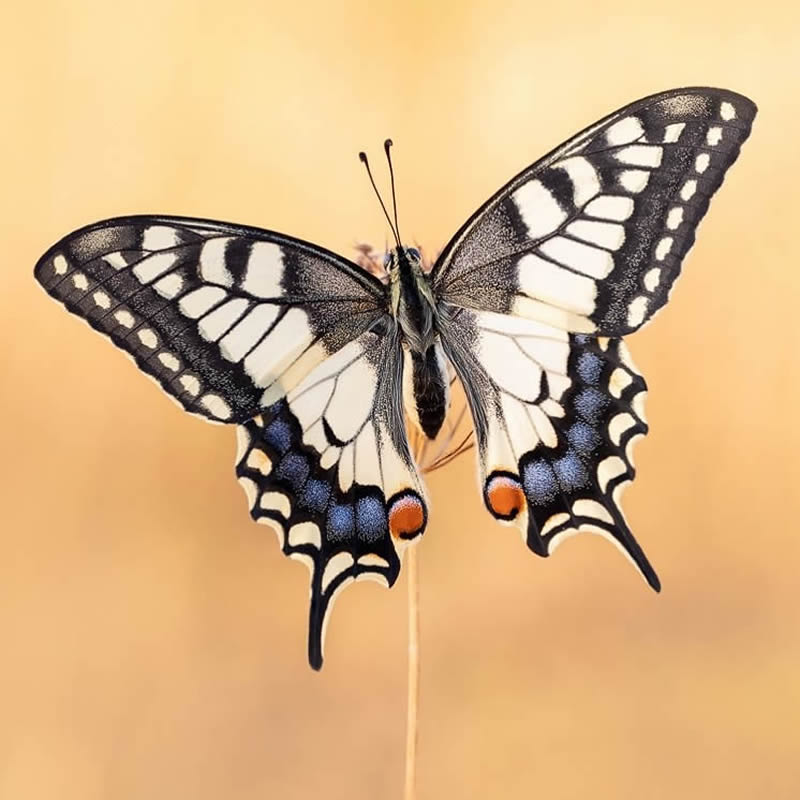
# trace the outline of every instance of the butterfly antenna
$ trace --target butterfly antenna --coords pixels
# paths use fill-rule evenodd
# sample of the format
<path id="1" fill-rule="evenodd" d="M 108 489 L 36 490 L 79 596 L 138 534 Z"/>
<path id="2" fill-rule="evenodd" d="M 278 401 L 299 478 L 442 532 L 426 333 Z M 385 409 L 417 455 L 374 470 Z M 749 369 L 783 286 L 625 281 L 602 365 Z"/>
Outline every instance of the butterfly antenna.
<path id="1" fill-rule="evenodd" d="M 358 153 L 360 161 L 365 165 L 366 170 L 374 191 L 379 201 L 397 243 L 398 247 L 401 247 L 400 240 L 396 229 L 393 224 L 383 200 L 378 190 L 371 171 L 366 153 L 362 151 Z"/>
<path id="2" fill-rule="evenodd" d="M 399 245 L 399 226 L 397 212 L 397 207 L 395 187 L 395 179 L 390 152 L 390 148 L 394 145 L 392 139 L 386 139 L 384 143 L 384 149 L 388 164 L 390 173 L 392 197 L 394 215 L 395 231 L 396 229 Z"/>

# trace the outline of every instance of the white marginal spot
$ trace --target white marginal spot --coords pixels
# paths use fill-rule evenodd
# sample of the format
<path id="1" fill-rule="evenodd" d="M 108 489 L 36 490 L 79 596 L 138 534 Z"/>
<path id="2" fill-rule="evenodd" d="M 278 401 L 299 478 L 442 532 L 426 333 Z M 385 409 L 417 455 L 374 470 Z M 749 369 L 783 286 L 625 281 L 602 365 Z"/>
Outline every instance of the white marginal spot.
<path id="1" fill-rule="evenodd" d="M 250 468 L 258 471 L 265 476 L 269 475 L 272 469 L 272 461 L 266 453 L 258 448 L 254 447 L 248 455 L 246 465 Z"/>
<path id="2" fill-rule="evenodd" d="M 640 120 L 637 117 L 631 116 L 622 119 L 614 123 L 606 131 L 605 136 L 608 143 L 613 146 L 627 144 L 632 142 L 639 138 L 644 132 L 644 128 Z"/>
<path id="3" fill-rule="evenodd" d="M 184 390 L 188 392 L 190 395 L 195 396 L 200 392 L 200 382 L 196 376 L 188 374 L 184 374 L 179 379 L 179 381 Z"/>
<path id="4" fill-rule="evenodd" d="M 111 302 L 109 296 L 104 292 L 98 290 L 94 292 L 93 297 L 96 305 L 101 308 L 106 309 L 110 308 Z"/>
<path id="5" fill-rule="evenodd" d="M 263 510 L 276 511 L 284 517 L 288 519 L 291 514 L 291 507 L 289 499 L 283 494 L 279 492 L 266 492 L 261 495 L 260 506 Z"/>
<path id="6" fill-rule="evenodd" d="M 625 239 L 625 227 L 615 223 L 584 220 L 579 220 L 569 224 L 566 229 L 569 234 L 588 242 L 611 250 L 619 250 Z"/>
<path id="7" fill-rule="evenodd" d="M 257 495 L 257 487 L 253 480 L 246 477 L 239 477 L 238 481 L 246 495 L 249 508 L 252 510 L 255 504 Z"/>
<path id="8" fill-rule="evenodd" d="M 644 321 L 647 311 L 649 301 L 646 296 L 637 296 L 630 304 L 628 310 L 627 323 L 629 327 L 637 327 Z"/>
<path id="9" fill-rule="evenodd" d="M 223 300 L 228 295 L 223 288 L 211 286 L 204 286 L 183 296 L 179 302 L 179 308 L 184 315 L 193 318 L 197 318 L 201 316 L 214 306 Z"/>
<path id="10" fill-rule="evenodd" d="M 236 454 L 235 461 L 238 466 L 251 443 L 250 435 L 246 427 L 242 425 L 236 426 Z"/>
<path id="11" fill-rule="evenodd" d="M 324 570 L 321 582 L 321 588 L 324 593 L 327 590 L 332 581 L 339 575 L 354 564 L 354 560 L 352 556 L 349 552 L 339 552 L 329 560 Z"/>
<path id="12" fill-rule="evenodd" d="M 698 173 L 702 174 L 707 168 L 710 162 L 710 153 L 702 153 L 697 156 L 695 163 L 695 169 Z"/>
<path id="13" fill-rule="evenodd" d="M 606 508 L 595 500 L 589 499 L 578 499 L 572 506 L 573 513 L 577 516 L 590 517 L 598 519 L 613 525 L 614 521 Z"/>
<path id="14" fill-rule="evenodd" d="M 309 570 L 313 577 L 315 566 L 314 559 L 309 555 L 305 553 L 296 551 L 289 553 L 289 558 L 304 564 Z M 330 604 L 328 608 L 328 614 L 330 611 Z"/>
<path id="15" fill-rule="evenodd" d="M 645 408 L 646 391 L 641 391 L 634 396 L 632 403 L 632 408 L 635 413 L 642 421 L 646 421 Z"/>
<path id="16" fill-rule="evenodd" d="M 632 193 L 639 193 L 646 187 L 650 176 L 649 172 L 642 170 L 624 170 L 619 175 L 619 181 L 623 188 Z"/>
<path id="17" fill-rule="evenodd" d="M 244 290 L 258 297 L 265 298 L 281 297 L 284 293 L 280 283 L 283 277 L 283 253 L 280 246 L 271 242 L 256 241 L 251 247 L 250 254 L 248 259 L 246 273 L 242 286 Z"/>
<path id="18" fill-rule="evenodd" d="M 661 269 L 655 266 L 646 272 L 643 278 L 643 282 L 646 289 L 650 292 L 654 292 L 660 282 L 661 274 Z"/>
<path id="19" fill-rule="evenodd" d="M 293 525 L 289 528 L 288 535 L 288 542 L 290 546 L 295 547 L 306 545 L 311 545 L 319 549 L 322 545 L 321 535 L 319 526 L 313 522 L 308 521 Z"/>
<path id="20" fill-rule="evenodd" d="M 597 467 L 598 481 L 601 491 L 606 492 L 607 487 L 609 482 L 620 475 L 626 472 L 627 468 L 625 462 L 617 455 L 606 457 Z"/>
<path id="21" fill-rule="evenodd" d="M 136 264 L 132 270 L 135 276 L 143 283 L 149 283 L 154 280 L 172 267 L 177 260 L 177 254 L 168 252 L 158 252 L 145 258 Z"/>
<path id="22" fill-rule="evenodd" d="M 161 225 L 153 225 L 144 230 L 141 249 L 149 251 L 164 250 L 175 246 L 179 244 L 178 233 L 176 229 L 172 227 Z"/>
<path id="23" fill-rule="evenodd" d="M 658 243 L 656 247 L 655 254 L 656 260 L 663 261 L 670 251 L 673 243 L 673 238 L 670 236 L 664 236 Z"/>
<path id="24" fill-rule="evenodd" d="M 230 329 L 244 313 L 249 303 L 246 298 L 236 298 L 226 302 L 202 318 L 199 323 L 200 334 L 208 341 L 215 341 Z"/>
<path id="25" fill-rule="evenodd" d="M 590 314 L 595 310 L 596 284 L 590 277 L 562 268 L 533 254 L 528 254 L 518 262 L 518 275 L 519 289 L 527 295 L 580 314 Z M 514 349 L 510 340 L 505 340 L 507 345 Z"/>
<path id="26" fill-rule="evenodd" d="M 599 218 L 621 222 L 628 219 L 633 212 L 634 208 L 633 198 L 615 195 L 600 195 L 589 203 L 584 210 L 584 214 Z"/>
<path id="27" fill-rule="evenodd" d="M 695 194 L 697 185 L 697 180 L 691 179 L 685 182 L 681 190 L 680 195 L 683 200 L 686 201 L 690 200 L 693 195 Z"/>
<path id="28" fill-rule="evenodd" d="M 635 447 L 639 440 L 643 438 L 644 434 L 640 433 L 631 437 L 628 441 L 626 445 L 625 450 L 626 457 L 631 464 L 635 463 L 633 455 Z"/>
<path id="29" fill-rule="evenodd" d="M 159 361 L 167 368 L 173 371 L 177 371 L 179 367 L 179 360 L 172 354 L 167 352 L 163 352 L 158 355 Z"/>
<path id="30" fill-rule="evenodd" d="M 179 273 L 173 272 L 158 280 L 153 286 L 156 292 L 167 299 L 172 299 L 180 292 L 183 286 L 183 279 Z"/>
<path id="31" fill-rule="evenodd" d="M 630 145 L 615 153 L 614 156 L 617 161 L 634 166 L 640 166 L 656 168 L 661 164 L 663 150 L 660 146 L 652 145 Z"/>
<path id="32" fill-rule="evenodd" d="M 566 211 L 562 209 L 555 197 L 539 180 L 533 180 L 526 183 L 512 194 L 512 198 L 528 230 L 528 235 L 533 239 L 537 239 L 553 232 L 564 222 L 568 216 Z"/>
<path id="33" fill-rule="evenodd" d="M 736 117 L 736 113 L 735 108 L 732 103 L 726 101 L 722 101 L 720 108 L 720 114 L 721 118 L 725 121 L 730 121 Z"/>
<path id="34" fill-rule="evenodd" d="M 560 235 L 547 240 L 540 246 L 539 251 L 552 260 L 597 279 L 607 277 L 614 267 L 613 255 L 605 250 L 565 238 Z"/>
<path id="35" fill-rule="evenodd" d="M 207 240 L 202 246 L 199 259 L 201 277 L 210 282 L 229 287 L 233 285 L 233 277 L 226 267 L 225 254 L 228 245 L 234 237 L 217 237 Z"/>
<path id="36" fill-rule="evenodd" d="M 85 290 L 88 289 L 88 281 L 85 275 L 80 272 L 75 272 L 72 277 L 72 281 L 75 287 L 81 290 Z"/>
<path id="37" fill-rule="evenodd" d="M 600 182 L 598 174 L 592 165 L 586 158 L 579 156 L 572 156 L 552 165 L 556 168 L 560 168 L 565 170 L 573 184 L 573 196 L 575 205 L 581 207 L 594 197 L 600 192 Z"/>
<path id="38" fill-rule="evenodd" d="M 209 412 L 219 419 L 225 420 L 231 418 L 232 411 L 229 405 L 223 398 L 218 395 L 209 393 L 202 396 L 200 402 Z"/>
<path id="39" fill-rule="evenodd" d="M 678 206 L 673 206 L 668 213 L 666 222 L 667 226 L 670 230 L 674 230 L 679 227 L 683 220 L 683 215 L 684 211 L 682 207 Z"/>
<path id="40" fill-rule="evenodd" d="M 237 361 L 241 359 L 255 346 L 268 330 L 279 314 L 278 308 L 273 305 L 263 303 L 256 306 L 251 310 L 220 340 L 219 345 L 223 357 L 230 361 Z"/>
<path id="41" fill-rule="evenodd" d="M 715 146 L 720 143 L 722 139 L 723 131 L 722 127 L 718 126 L 711 126 L 708 130 L 706 137 L 707 144 L 711 146 Z"/>
<path id="42" fill-rule="evenodd" d="M 260 504 L 264 511 L 276 511 L 287 519 L 292 515 L 292 506 L 287 496 L 281 492 L 265 492 L 261 496 L 261 500 Z"/>
<path id="43" fill-rule="evenodd" d="M 131 313 L 126 310 L 120 310 L 113 315 L 120 325 L 126 328 L 132 328 L 135 322 L 134 318 Z"/>
<path id="44" fill-rule="evenodd" d="M 633 379 L 630 373 L 622 368 L 618 367 L 613 370 L 610 376 L 609 383 L 609 391 L 613 397 L 619 399 L 626 388 L 631 384 Z"/>
<path id="45" fill-rule="evenodd" d="M 619 446 L 622 436 L 625 432 L 636 424 L 636 419 L 629 413 L 626 412 L 615 415 L 610 421 L 608 427 L 609 435 L 612 441 L 615 445 Z"/>
<path id="46" fill-rule="evenodd" d="M 68 263 L 66 259 L 62 254 L 57 254 L 53 259 L 52 263 L 54 271 L 58 275 L 62 275 L 66 273 L 68 269 Z"/>
<path id="47" fill-rule="evenodd" d="M 564 512 L 560 512 L 550 516 L 545 522 L 541 530 L 541 535 L 543 536 L 547 535 L 550 531 L 568 521 L 570 518 L 569 514 Z"/>
<path id="48" fill-rule="evenodd" d="M 154 349 L 158 343 L 158 338 L 153 330 L 148 328 L 141 328 L 137 334 L 139 339 L 142 344 L 150 349 Z"/>
<path id="49" fill-rule="evenodd" d="M 678 141 L 686 123 L 673 123 L 666 126 L 663 142 L 666 143 L 674 143 Z"/>
<path id="50" fill-rule="evenodd" d="M 362 566 L 386 568 L 390 566 L 388 561 L 374 553 L 367 553 L 359 557 L 357 564 Z"/>

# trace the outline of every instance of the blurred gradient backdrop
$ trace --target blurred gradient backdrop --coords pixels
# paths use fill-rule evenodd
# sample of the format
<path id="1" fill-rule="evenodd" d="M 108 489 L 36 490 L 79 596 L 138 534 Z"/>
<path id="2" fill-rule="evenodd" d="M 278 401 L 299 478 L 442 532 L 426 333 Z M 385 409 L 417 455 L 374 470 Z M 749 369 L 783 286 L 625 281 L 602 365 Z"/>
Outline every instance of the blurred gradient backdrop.
<path id="1" fill-rule="evenodd" d="M 145 2 L 120 4 L 74 0 L 7 5 L 0 35 L 2 288 L 0 292 L 3 517 L 0 563 L 0 796 L 3 800 L 177 798 L 397 798 L 401 791 L 405 707 L 406 631 L 404 580 L 391 591 L 362 582 L 341 595 L 329 626 L 325 669 L 317 675 L 306 664 L 307 571 L 282 557 L 270 530 L 252 523 L 233 473 L 234 431 L 183 415 L 111 345 L 49 300 L 32 280 L 33 263 L 52 242 L 82 224 L 120 214 L 158 212 L 219 218 L 286 231 L 350 255 L 357 238 L 383 245 L 388 232 L 355 153 L 364 147 L 377 157 L 384 137 L 394 137 L 402 229 L 434 252 L 499 184 L 579 129 L 639 96 L 681 85 L 718 85 L 746 93 L 761 107 L 754 131 L 707 216 L 668 309 L 628 343 L 649 384 L 650 435 L 637 449 L 638 480 L 626 495 L 626 515 L 664 583 L 660 597 L 649 590 L 618 552 L 598 537 L 573 538 L 546 562 L 483 511 L 471 453 L 430 478 L 431 522 L 420 548 L 422 636 L 420 798 L 795 798 L 800 796 L 800 592 L 798 370 L 800 278 L 797 253 L 800 16 L 794 3 L 641 2 L 593 3 Z"/>

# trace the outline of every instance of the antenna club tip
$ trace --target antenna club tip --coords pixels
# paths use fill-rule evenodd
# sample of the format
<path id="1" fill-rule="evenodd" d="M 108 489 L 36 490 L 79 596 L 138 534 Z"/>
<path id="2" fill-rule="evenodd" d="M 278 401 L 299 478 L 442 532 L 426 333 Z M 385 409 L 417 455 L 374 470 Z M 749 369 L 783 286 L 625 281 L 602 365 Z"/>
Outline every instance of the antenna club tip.
<path id="1" fill-rule="evenodd" d="M 387 138 L 384 143 L 384 148 L 387 150 L 391 147 L 393 146 L 393 141 L 391 138 Z"/>
<path id="2" fill-rule="evenodd" d="M 367 161 L 367 156 L 365 152 L 363 151 L 359 151 L 358 156 L 359 160 L 364 163 L 368 162 Z"/>

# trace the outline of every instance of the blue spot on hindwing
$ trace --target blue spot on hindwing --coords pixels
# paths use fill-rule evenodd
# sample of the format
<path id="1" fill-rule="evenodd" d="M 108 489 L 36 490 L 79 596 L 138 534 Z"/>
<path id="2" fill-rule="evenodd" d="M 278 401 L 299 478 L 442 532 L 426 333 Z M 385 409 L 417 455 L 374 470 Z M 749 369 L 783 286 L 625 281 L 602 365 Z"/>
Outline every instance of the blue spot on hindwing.
<path id="1" fill-rule="evenodd" d="M 388 532 L 388 523 L 384 503 L 378 498 L 373 496 L 359 498 L 356 508 L 356 526 L 359 539 L 369 542 L 373 542 L 383 537 Z"/>
<path id="2" fill-rule="evenodd" d="M 595 425 L 599 423 L 601 416 L 610 403 L 608 396 L 594 388 L 585 388 L 580 391 L 574 400 L 574 405 L 580 416 L 590 424 Z"/>
<path id="3" fill-rule="evenodd" d="M 584 383 L 591 384 L 597 384 L 600 378 L 603 366 L 603 360 L 596 354 L 590 351 L 584 351 L 579 357 L 577 363 L 577 371 L 580 378 Z"/>
<path id="4" fill-rule="evenodd" d="M 598 448 L 602 442 L 602 438 L 597 430 L 585 422 L 581 421 L 577 421 L 571 425 L 567 432 L 567 438 L 570 444 L 580 453 L 586 455 L 590 454 Z"/>
<path id="5" fill-rule="evenodd" d="M 526 496 L 529 502 L 534 505 L 544 505 L 552 501 L 558 494 L 558 485 L 554 473 L 547 461 L 543 459 L 538 459 L 527 464 L 524 469 L 523 484 Z"/>
<path id="6" fill-rule="evenodd" d="M 264 440 L 281 454 L 286 453 L 291 446 L 291 430 L 289 424 L 283 420 L 274 420 L 265 430 L 263 436 Z"/>
<path id="7" fill-rule="evenodd" d="M 288 482 L 296 492 L 305 484 L 309 476 L 310 468 L 308 460 L 304 455 L 290 452 L 282 458 L 278 466 L 276 472 L 276 477 L 280 478 Z"/>
<path id="8" fill-rule="evenodd" d="M 310 479 L 306 484 L 304 491 L 300 498 L 300 503 L 303 507 L 319 513 L 323 512 L 327 506 L 331 491 L 331 487 L 326 481 L 315 479 Z"/>
<path id="9" fill-rule="evenodd" d="M 353 506 L 340 504 L 334 504 L 329 511 L 327 521 L 327 538 L 331 541 L 336 542 L 352 538 L 354 534 L 355 518 Z"/>
<path id="10" fill-rule="evenodd" d="M 566 454 L 553 462 L 553 468 L 558 478 L 559 482 L 565 491 L 570 492 L 586 487 L 590 483 L 589 474 L 585 465 L 578 455 L 574 450 L 568 450 Z"/>

